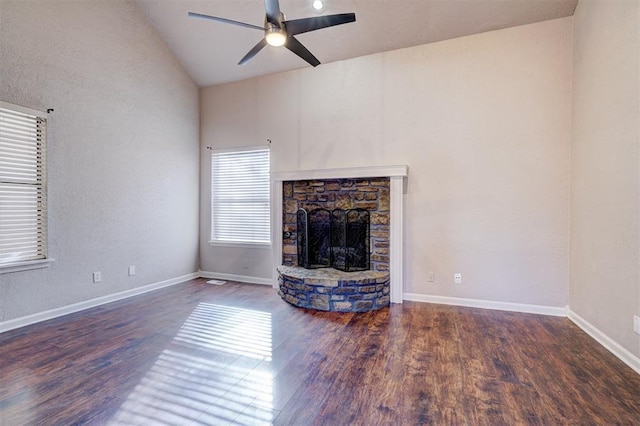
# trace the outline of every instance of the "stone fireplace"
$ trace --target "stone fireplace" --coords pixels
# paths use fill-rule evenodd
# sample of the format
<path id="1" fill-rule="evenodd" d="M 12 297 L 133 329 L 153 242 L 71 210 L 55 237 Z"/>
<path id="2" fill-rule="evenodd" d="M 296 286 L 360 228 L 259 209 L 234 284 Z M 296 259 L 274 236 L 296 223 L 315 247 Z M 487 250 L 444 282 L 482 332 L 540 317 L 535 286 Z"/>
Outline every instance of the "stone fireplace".
<path id="1" fill-rule="evenodd" d="M 404 179 L 407 175 L 407 166 L 384 167 L 316 170 L 272 173 L 272 182 L 274 229 L 273 235 L 274 285 L 283 299 L 296 306 L 322 310 L 360 312 L 388 306 L 389 302 L 402 303 L 403 272 L 402 263 L 403 250 L 402 239 L 402 199 Z M 356 245 L 342 247 L 333 240 L 321 240 L 322 251 L 314 263 L 309 261 L 309 253 L 301 249 L 300 243 L 308 238 L 309 212 L 318 213 L 318 222 L 311 225 L 327 228 L 332 215 L 337 218 L 337 228 L 346 226 L 343 221 L 351 211 L 352 218 L 366 217 L 368 267 L 349 268 L 342 264 L 330 264 L 335 259 L 331 253 L 356 252 Z M 364 229 L 362 223 L 356 223 L 351 226 L 356 231 Z M 300 216 L 307 221 L 300 227 Z M 300 266 L 311 266 L 319 269 L 305 269 Z"/>
<path id="2" fill-rule="evenodd" d="M 298 235 L 298 216 L 300 210 L 311 212 L 321 209 L 327 212 L 327 215 L 340 210 L 361 209 L 368 213 L 370 225 L 368 231 L 371 254 L 370 259 L 371 269 L 377 271 L 389 271 L 389 233 L 390 211 L 389 201 L 390 191 L 390 179 L 386 177 L 326 180 L 307 180 L 287 181 L 283 182 L 283 209 L 282 264 L 288 266 L 302 266 L 298 258 L 299 246 L 300 241 L 304 239 L 304 235 Z"/>
<path id="3" fill-rule="evenodd" d="M 283 182 L 283 234 L 282 267 L 278 268 L 279 295 L 285 300 L 295 306 L 322 310 L 356 312 L 378 309 L 389 305 L 389 193 L 390 179 L 386 177 L 369 178 L 296 180 Z M 347 244 L 342 236 L 349 233 L 345 223 L 348 216 L 352 216 L 353 233 L 360 239 Z M 356 267 L 349 266 L 351 260 Z"/>

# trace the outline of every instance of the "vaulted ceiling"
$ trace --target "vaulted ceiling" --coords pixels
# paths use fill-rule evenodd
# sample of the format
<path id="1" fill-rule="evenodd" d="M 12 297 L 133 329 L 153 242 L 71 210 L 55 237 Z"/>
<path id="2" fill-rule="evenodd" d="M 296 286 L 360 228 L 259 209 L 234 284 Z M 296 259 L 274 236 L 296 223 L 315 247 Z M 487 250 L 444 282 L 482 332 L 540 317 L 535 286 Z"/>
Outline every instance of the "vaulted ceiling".
<path id="1" fill-rule="evenodd" d="M 302 34 L 296 36 L 322 63 L 326 63 L 444 40 L 499 29 L 569 16 L 573 14 L 578 0 L 325 0 L 325 8 L 320 14 L 311 7 L 312 0 L 280 0 L 280 7 L 288 20 L 328 14 L 352 12 L 356 13 L 356 22 Z M 203 87 L 311 66 L 285 48 L 267 46 L 245 65 L 237 66 L 238 61 L 263 37 L 263 33 L 254 29 L 188 17 L 188 11 L 211 15 L 263 26 L 265 11 L 264 0 L 134 0 L 142 12 L 151 22 L 197 84 Z"/>

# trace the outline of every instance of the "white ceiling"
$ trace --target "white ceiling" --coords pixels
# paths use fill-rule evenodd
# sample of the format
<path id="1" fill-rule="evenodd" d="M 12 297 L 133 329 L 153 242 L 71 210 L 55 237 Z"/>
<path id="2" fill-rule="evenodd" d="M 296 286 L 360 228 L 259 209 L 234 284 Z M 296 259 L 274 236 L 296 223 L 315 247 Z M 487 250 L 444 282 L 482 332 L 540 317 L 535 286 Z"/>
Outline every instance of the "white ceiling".
<path id="1" fill-rule="evenodd" d="M 326 63 L 509 27 L 569 16 L 573 14 L 578 0 L 325 0 L 326 5 L 323 14 L 355 12 L 356 22 L 302 34 L 296 36 L 322 63 Z M 287 49 L 267 46 L 245 65 L 237 66 L 238 62 L 264 35 L 258 30 L 206 20 L 187 17 L 189 11 L 226 18 L 263 26 L 265 12 L 263 0 L 134 0 L 148 18 L 197 84 L 203 87 L 311 66 Z M 280 8 L 289 20 L 319 15 L 311 7 L 312 0 L 279 0 Z"/>

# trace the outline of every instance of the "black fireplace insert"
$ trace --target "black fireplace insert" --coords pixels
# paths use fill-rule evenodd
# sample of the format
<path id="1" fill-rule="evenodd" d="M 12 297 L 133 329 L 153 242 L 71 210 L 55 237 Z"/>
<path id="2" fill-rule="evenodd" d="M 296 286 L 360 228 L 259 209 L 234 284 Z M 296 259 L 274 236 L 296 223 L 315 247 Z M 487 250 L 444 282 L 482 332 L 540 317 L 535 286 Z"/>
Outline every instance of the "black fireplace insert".
<path id="1" fill-rule="evenodd" d="M 297 215 L 298 265 L 308 269 L 331 267 L 348 272 L 370 270 L 370 213 L 363 209 L 352 209 L 346 210 L 340 209 L 330 210 L 319 208 L 309 211 L 299 208 Z"/>

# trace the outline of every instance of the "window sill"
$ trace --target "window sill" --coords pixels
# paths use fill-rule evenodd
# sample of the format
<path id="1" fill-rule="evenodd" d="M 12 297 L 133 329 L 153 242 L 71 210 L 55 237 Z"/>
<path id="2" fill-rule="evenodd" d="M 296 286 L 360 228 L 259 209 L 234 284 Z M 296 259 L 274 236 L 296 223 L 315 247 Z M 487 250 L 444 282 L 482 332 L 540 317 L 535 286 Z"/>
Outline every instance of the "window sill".
<path id="1" fill-rule="evenodd" d="M 245 242 L 213 241 L 209 241 L 209 245 L 213 247 L 229 247 L 240 248 L 263 249 L 271 249 L 272 246 L 271 243 L 265 243 Z"/>
<path id="2" fill-rule="evenodd" d="M 0 264 L 0 274 L 3 274 L 30 270 L 46 268 L 50 266 L 50 264 L 54 262 L 54 259 L 44 259 L 40 260 L 17 262 L 4 264 Z"/>

